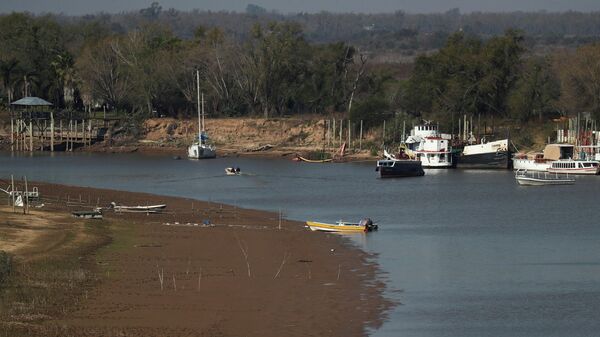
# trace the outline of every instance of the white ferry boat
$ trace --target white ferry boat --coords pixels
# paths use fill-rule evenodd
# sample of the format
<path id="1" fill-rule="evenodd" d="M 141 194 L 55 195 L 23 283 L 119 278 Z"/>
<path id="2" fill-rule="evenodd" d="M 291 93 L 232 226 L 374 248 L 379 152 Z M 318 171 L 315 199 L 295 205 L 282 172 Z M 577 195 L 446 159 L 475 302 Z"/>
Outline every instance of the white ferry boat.
<path id="1" fill-rule="evenodd" d="M 547 171 L 553 173 L 583 174 L 590 175 L 594 175 L 598 174 L 600 169 L 598 161 L 579 158 L 581 159 L 575 159 L 575 146 L 570 144 L 548 144 L 544 150 L 544 157 L 548 160 L 552 160 L 550 164 L 551 164 Z"/>
<path id="2" fill-rule="evenodd" d="M 452 154 L 452 149 L 449 142 L 452 136 L 448 134 L 440 134 L 437 125 L 429 124 L 415 126 L 411 131 L 411 135 L 406 139 L 405 143 L 408 148 L 406 152 L 409 156 L 422 162 L 422 167 L 429 168 L 449 168 L 455 166 Z"/>

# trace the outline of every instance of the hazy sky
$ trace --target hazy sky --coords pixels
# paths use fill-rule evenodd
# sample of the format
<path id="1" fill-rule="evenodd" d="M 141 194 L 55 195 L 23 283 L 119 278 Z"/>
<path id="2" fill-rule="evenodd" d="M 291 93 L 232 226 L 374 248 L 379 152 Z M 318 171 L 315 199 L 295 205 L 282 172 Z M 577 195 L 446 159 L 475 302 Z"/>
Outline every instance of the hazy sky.
<path id="1" fill-rule="evenodd" d="M 600 0 L 294 0 L 280 1 L 274 0 L 163 0 L 159 2 L 163 9 L 173 8 L 183 10 L 197 9 L 206 10 L 219 10 L 244 11 L 248 3 L 256 4 L 270 10 L 276 10 L 282 13 L 331 11 L 336 12 L 363 12 L 374 13 L 401 10 L 411 13 L 419 13 L 442 12 L 452 8 L 460 8 L 461 12 L 482 11 L 537 11 L 541 10 L 554 11 L 574 10 L 579 11 L 600 11 Z M 149 6 L 154 1 L 150 0 L 0 0 L 0 12 L 23 11 L 28 11 L 36 13 L 49 12 L 77 15 L 94 13 L 102 11 L 111 13 L 124 11 L 135 10 Z"/>

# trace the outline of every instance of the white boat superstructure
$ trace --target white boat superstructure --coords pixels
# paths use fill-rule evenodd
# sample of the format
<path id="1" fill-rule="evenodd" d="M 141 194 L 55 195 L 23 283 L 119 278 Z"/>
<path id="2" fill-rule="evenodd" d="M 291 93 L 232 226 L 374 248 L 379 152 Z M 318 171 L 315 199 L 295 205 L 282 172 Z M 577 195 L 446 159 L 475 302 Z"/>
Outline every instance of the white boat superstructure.
<path id="1" fill-rule="evenodd" d="M 470 145 L 466 145 L 463 150 L 463 156 L 467 156 L 487 154 L 491 153 L 500 152 L 507 152 L 509 147 L 508 143 L 509 139 L 503 139 L 497 141 L 487 142 L 483 142 L 479 144 Z"/>
<path id="2" fill-rule="evenodd" d="M 437 125 L 429 124 L 415 126 L 411 131 L 411 135 L 404 141 L 408 148 L 406 152 L 409 156 L 421 161 L 423 167 L 430 168 L 448 168 L 454 166 L 452 152 L 450 144 L 451 135 L 447 134 L 439 134 Z"/>
<path id="3" fill-rule="evenodd" d="M 197 70 L 196 77 L 197 83 L 198 117 L 199 129 L 198 138 L 193 144 L 188 147 L 188 158 L 195 159 L 207 159 L 216 157 L 216 148 L 212 145 L 208 144 L 208 136 L 205 130 L 204 115 L 204 97 L 202 93 L 202 99 L 200 99 L 199 78 L 199 73 Z"/>
<path id="4" fill-rule="evenodd" d="M 547 171 L 550 166 L 552 161 L 544 158 L 543 153 L 530 153 L 526 154 L 518 153 L 513 156 L 513 169 L 517 170 L 538 171 L 543 172 Z"/>
<path id="5" fill-rule="evenodd" d="M 600 171 L 600 166 L 598 161 L 586 160 L 580 160 L 567 159 L 561 160 L 553 161 L 547 171 L 551 173 L 575 174 L 586 175 L 597 175 Z"/>
<path id="6" fill-rule="evenodd" d="M 544 158 L 551 161 L 550 166 L 546 171 L 553 173 L 583 174 L 588 175 L 594 175 L 598 174 L 600 169 L 599 162 L 595 160 L 587 160 L 583 154 L 578 159 L 575 150 L 575 146 L 571 144 L 548 144 L 544 150 Z"/>

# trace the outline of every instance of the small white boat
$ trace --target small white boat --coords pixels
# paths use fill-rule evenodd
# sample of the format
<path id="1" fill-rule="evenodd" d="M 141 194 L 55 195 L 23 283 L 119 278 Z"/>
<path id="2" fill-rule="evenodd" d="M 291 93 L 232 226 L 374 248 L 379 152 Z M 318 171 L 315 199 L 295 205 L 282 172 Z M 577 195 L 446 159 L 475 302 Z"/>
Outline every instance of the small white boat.
<path id="1" fill-rule="evenodd" d="M 575 178 L 567 175 L 561 175 L 543 172 L 529 172 L 526 170 L 517 170 L 515 174 L 516 181 L 519 185 L 530 186 L 558 185 L 570 185 L 575 183 Z"/>
<path id="2" fill-rule="evenodd" d="M 366 232 L 376 230 L 378 229 L 378 226 L 373 223 L 371 219 L 366 218 L 357 223 L 346 222 L 341 220 L 333 224 L 320 222 L 308 221 L 306 222 L 309 227 L 312 231 L 344 232 Z"/>
<path id="3" fill-rule="evenodd" d="M 241 171 L 239 167 L 236 168 L 232 167 L 229 167 L 225 168 L 226 175 L 241 175 Z"/>
<path id="4" fill-rule="evenodd" d="M 140 206 L 130 206 L 118 205 L 117 206 L 115 202 L 112 202 L 111 205 L 115 212 L 123 212 L 146 213 L 157 213 L 161 212 L 165 209 L 167 205 L 163 204 L 158 205 Z"/>

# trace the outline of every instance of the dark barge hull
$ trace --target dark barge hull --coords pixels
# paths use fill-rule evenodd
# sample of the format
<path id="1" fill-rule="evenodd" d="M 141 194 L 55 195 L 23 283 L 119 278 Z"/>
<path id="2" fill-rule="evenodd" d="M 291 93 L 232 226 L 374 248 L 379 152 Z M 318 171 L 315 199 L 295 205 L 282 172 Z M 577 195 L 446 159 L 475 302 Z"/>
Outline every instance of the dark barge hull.
<path id="1" fill-rule="evenodd" d="M 510 169 L 512 165 L 512 159 L 511 161 L 510 151 L 499 151 L 495 152 L 472 155 L 465 156 L 461 155 L 457 156 L 457 168 L 476 169 Z"/>
<path id="2" fill-rule="evenodd" d="M 422 176 L 424 175 L 424 171 L 422 167 L 420 162 L 414 163 L 397 165 L 393 167 L 378 167 L 376 169 L 379 173 L 379 178 L 390 178 L 411 177 Z"/>

